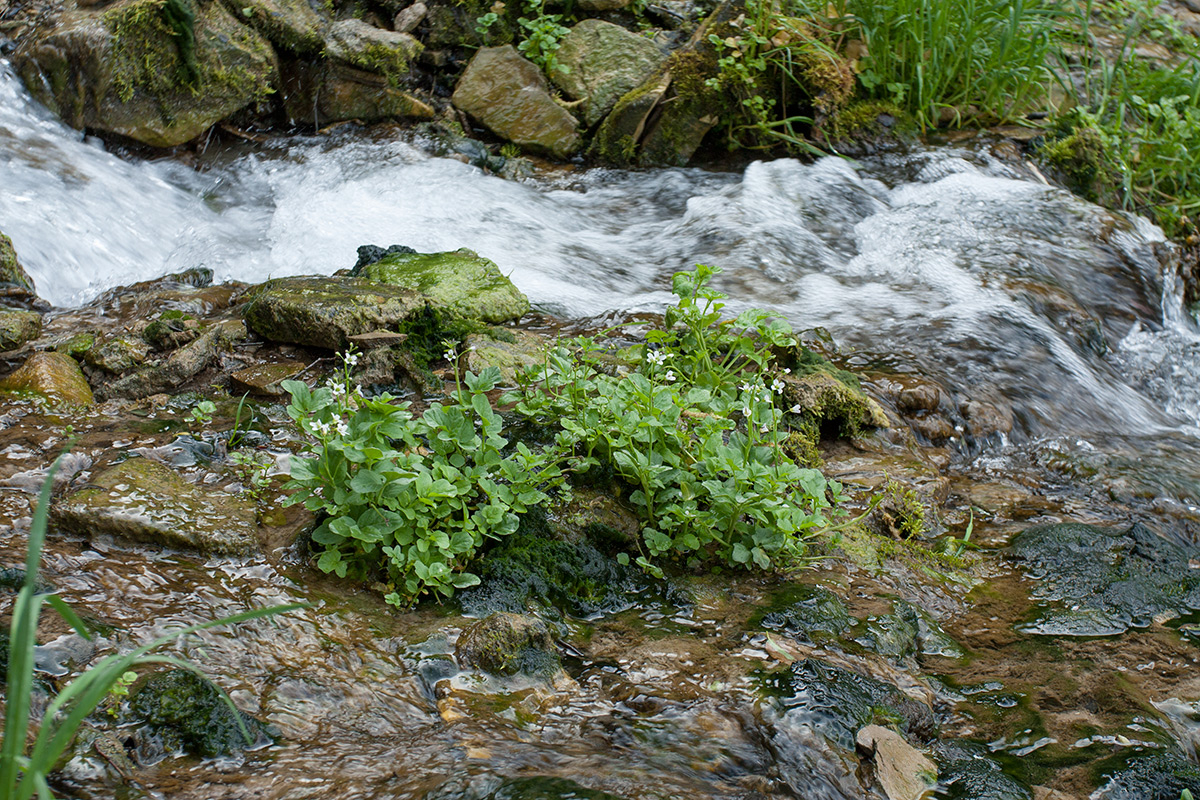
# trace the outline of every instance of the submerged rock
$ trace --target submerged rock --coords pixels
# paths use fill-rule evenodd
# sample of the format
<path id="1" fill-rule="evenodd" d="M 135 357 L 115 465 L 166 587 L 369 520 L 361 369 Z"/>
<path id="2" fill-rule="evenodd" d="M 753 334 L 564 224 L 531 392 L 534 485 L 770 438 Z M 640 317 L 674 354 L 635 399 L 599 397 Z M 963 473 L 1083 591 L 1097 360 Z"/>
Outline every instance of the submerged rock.
<path id="1" fill-rule="evenodd" d="M 556 71 L 551 76 L 554 83 L 573 99 L 582 101 L 584 122 L 589 127 L 595 125 L 611 110 L 618 100 L 656 73 L 666 59 L 666 54 L 650 40 L 611 23 L 596 19 L 580 21 L 562 40 L 556 58 L 567 69 Z"/>
<path id="2" fill-rule="evenodd" d="M 419 292 L 437 305 L 464 317 L 495 324 L 518 319 L 529 310 L 529 301 L 499 269 L 495 263 L 466 248 L 457 251 L 427 254 L 415 253 L 391 253 L 359 269 L 358 274 L 371 280 Z"/>
<path id="3" fill-rule="evenodd" d="M 1072 522 L 1031 527 L 1012 540 L 1011 553 L 1019 560 L 1028 577 L 1034 581 L 1033 597 L 1042 602 L 1036 619 L 1024 626 L 1025 632 L 1074 636 L 1095 636 L 1119 634 L 1132 627 L 1147 627 L 1158 619 L 1169 618 L 1200 609 L 1200 569 L 1192 568 L 1200 548 L 1186 548 L 1159 536 L 1140 522 L 1121 532 Z"/>
<path id="4" fill-rule="evenodd" d="M 575 118 L 555 102 L 549 91 L 547 80 L 537 66 L 524 58 L 511 45 L 481 48 L 470 61 L 453 94 L 453 103 L 497 135 L 507 140 L 559 159 L 565 158 L 577 151 L 581 143 Z"/>
<path id="5" fill-rule="evenodd" d="M 41 315 L 35 312 L 29 311 L 0 308 L 0 351 L 9 351 L 17 349 L 26 343 L 35 339 L 40 335 L 42 327 L 42 320 Z"/>
<path id="6" fill-rule="evenodd" d="M 21 367 L 0 381 L 0 392 L 31 393 L 45 396 L 57 405 L 78 406 L 91 406 L 94 402 L 93 393 L 77 362 L 69 356 L 59 352 L 40 352 L 31 354 Z"/>
<path id="7" fill-rule="evenodd" d="M 235 394 L 248 392 L 255 395 L 270 397 L 282 397 L 287 394 L 280 385 L 283 381 L 292 379 L 305 368 L 304 362 L 286 361 L 277 363 L 251 366 L 230 374 L 231 386 Z"/>
<path id="8" fill-rule="evenodd" d="M 39 29 L 14 53 L 13 62 L 32 95 L 73 127 L 118 134 L 155 147 L 169 147 L 189 141 L 229 115 L 268 96 L 277 82 L 276 56 L 268 40 L 238 21 L 221 3 L 190 0 L 123 0 L 100 9 L 73 8 L 61 14 L 56 23 Z"/>
<path id="9" fill-rule="evenodd" d="M 545 676 L 559 671 L 559 663 L 552 636 L 546 623 L 534 617 L 500 611 L 468 626 L 459 637 L 455 650 L 455 657 L 462 668 L 473 668 L 499 675 L 513 675 L 519 672 L 534 675 Z"/>
<path id="10" fill-rule="evenodd" d="M 87 486 L 69 495 L 52 508 L 51 517 L 54 523 L 66 529 L 88 535 L 103 533 L 147 543 L 196 550 L 204 553 L 239 554 L 257 550 L 255 507 L 251 503 L 225 493 L 191 484 L 170 468 L 146 458 L 131 458 L 92 477 Z"/>
<path id="11" fill-rule="evenodd" d="M 799 641 L 809 643 L 818 643 L 837 638 L 857 624 L 858 620 L 851 616 L 845 603 L 833 592 L 823 587 L 800 584 L 788 591 L 781 601 L 787 605 L 764 615 L 761 625 L 769 629 L 778 630 Z"/>
<path id="12" fill-rule="evenodd" d="M 135 692 L 130 701 L 131 712 L 149 726 L 149 735 L 158 740 L 156 749 L 168 753 L 181 749 L 191 755 L 207 758 L 229 755 L 269 741 L 271 736 L 265 725 L 244 712 L 234 712 L 221 696 L 220 690 L 209 680 L 185 669 L 173 669 L 154 674 Z M 243 733 L 242 724 L 249 735 L 249 741 Z"/>
<path id="13" fill-rule="evenodd" d="M 1033 800 L 1029 789 L 1002 771 L 1001 765 L 990 757 L 990 752 L 986 746 L 965 741 L 938 741 L 932 748 L 934 757 L 939 766 L 941 783 L 944 788 L 944 796 L 950 800 Z"/>
<path id="14" fill-rule="evenodd" d="M 1163 752 L 1151 754 L 1139 753 L 1130 758 L 1125 767 L 1109 777 L 1108 782 L 1091 796 L 1097 800 L 1180 800 L 1184 790 L 1188 790 L 1194 798 L 1200 798 L 1200 766 L 1173 752 Z"/>
<path id="15" fill-rule="evenodd" d="M 341 277 L 296 277 L 271 280 L 253 290 L 242 312 L 247 323 L 257 333 L 269 340 L 339 350 L 348 346 L 350 336 L 380 330 L 393 329 L 415 311 L 426 306 L 426 299 L 418 292 L 359 278 Z"/>

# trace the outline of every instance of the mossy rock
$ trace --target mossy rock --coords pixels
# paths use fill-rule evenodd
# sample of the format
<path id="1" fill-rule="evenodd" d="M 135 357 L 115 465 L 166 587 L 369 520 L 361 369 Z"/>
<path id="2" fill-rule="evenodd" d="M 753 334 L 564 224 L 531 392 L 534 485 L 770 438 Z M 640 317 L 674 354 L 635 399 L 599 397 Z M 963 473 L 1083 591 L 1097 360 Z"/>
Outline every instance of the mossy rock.
<path id="1" fill-rule="evenodd" d="M 221 3 L 192 0 L 121 0 L 101 9 L 71 8 L 59 17 L 56 24 L 39 30 L 14 52 L 13 61 L 30 92 L 69 125 L 121 135 L 154 147 L 170 147 L 188 142 L 234 112 L 267 98 L 279 81 L 275 51 L 264 37 L 237 20 Z"/>
<path id="2" fill-rule="evenodd" d="M 500 611 L 472 624 L 461 633 L 455 648 L 455 657 L 461 668 L 474 668 L 497 675 L 510 676 L 519 673 L 545 677 L 556 673 L 560 668 L 553 637 L 546 623 L 535 617 Z"/>
<path id="3" fill-rule="evenodd" d="M 132 714 L 141 719 L 160 740 L 164 749 L 169 751 L 181 748 L 190 755 L 208 758 L 234 754 L 272 739 L 267 726 L 242 711 L 234 712 L 221 696 L 221 692 L 211 681 L 185 669 L 173 669 L 154 674 L 137 689 L 129 701 Z M 238 723 L 239 717 L 249 736 L 249 741 Z"/>
<path id="4" fill-rule="evenodd" d="M 875 724 L 897 728 L 911 741 L 926 741 L 936 732 L 936 721 L 930 707 L 905 695 L 897 687 L 816 659 L 805 659 L 767 677 L 766 692 L 776 697 L 783 713 L 795 719 L 796 723 L 806 725 L 846 752 L 854 752 L 857 732 L 866 725 Z"/>
<path id="5" fill-rule="evenodd" d="M 650 40 L 611 23 L 596 19 L 579 21 L 561 41 L 557 56 L 558 61 L 566 70 L 556 70 L 551 75 L 552 82 L 573 99 L 583 101 L 583 121 L 590 127 L 599 122 L 621 98 L 642 84 L 657 72 L 666 59 L 666 53 Z"/>
<path id="6" fill-rule="evenodd" d="M 1010 550 L 1028 575 L 1037 579 L 1032 596 L 1041 603 L 1035 617 L 1023 627 L 1029 632 L 1066 636 L 1102 636 L 1122 633 L 1130 628 L 1151 626 L 1158 618 L 1185 615 L 1200 609 L 1200 570 L 1190 568 L 1194 558 L 1200 557 L 1200 548 L 1175 543 L 1137 522 L 1126 530 L 1115 530 L 1074 523 L 1064 523 L 1031 527 L 1014 538 Z"/>
<path id="7" fill-rule="evenodd" d="M 17 294 L 26 295 L 31 297 L 35 295 L 36 288 L 33 280 L 19 263 L 11 238 L 0 232 L 0 286 L 5 286 L 18 290 Z"/>
<path id="8" fill-rule="evenodd" d="M 306 0 L 223 0 L 228 11 L 235 16 L 239 16 L 276 46 L 300 55 L 318 53 L 324 45 L 324 39 L 330 24 L 323 7 L 318 10 Z"/>
<path id="9" fill-rule="evenodd" d="M 780 631 L 799 641 L 814 644 L 836 639 L 859 623 L 850 613 L 846 605 L 838 595 L 826 588 L 804 584 L 799 584 L 788 589 L 777 601 L 777 608 L 766 613 L 759 623 L 766 628 Z"/>
<path id="10" fill-rule="evenodd" d="M 202 322 L 194 316 L 176 309 L 172 309 L 162 313 L 142 330 L 142 338 L 149 344 L 159 350 L 170 350 L 188 344 L 200 335 Z"/>
<path id="11" fill-rule="evenodd" d="M 54 345 L 54 350 L 69 356 L 80 358 L 95 345 L 97 337 L 94 333 L 84 332 L 72 335 Z"/>
<path id="12" fill-rule="evenodd" d="M 493 324 L 516 320 L 529 311 L 529 301 L 500 270 L 496 264 L 466 248 L 455 251 L 429 254 L 411 253 L 392 253 L 378 261 L 366 265 L 357 273 L 368 279 L 418 292 L 427 297 L 435 304 L 463 317 Z"/>
<path id="13" fill-rule="evenodd" d="M 102 339 L 84 353 L 85 363 L 113 374 L 120 374 L 143 364 L 146 360 L 150 348 L 146 342 L 132 337 L 115 336 Z"/>
<path id="14" fill-rule="evenodd" d="M 364 70 L 385 76 L 394 86 L 408 77 L 410 64 L 421 52 L 423 47 L 417 39 L 409 34 L 383 30 L 356 18 L 338 21 L 331 27 L 325 45 L 326 58 L 334 59 Z"/>
<path id="15" fill-rule="evenodd" d="M 429 120 L 434 117 L 434 108 L 411 93 L 396 86 L 383 74 L 332 61 L 318 62 L 294 62 L 284 70 L 283 106 L 291 122 L 322 125 L 351 119 L 370 122 L 388 119 Z"/>
<path id="16" fill-rule="evenodd" d="M 268 340 L 336 350 L 345 349 L 349 343 L 348 337 L 380 330 L 393 330 L 411 315 L 426 306 L 428 300 L 417 291 L 354 277 L 295 277 L 271 280 L 252 290 L 243 309 L 244 319 L 253 330 Z"/>
<path id="17" fill-rule="evenodd" d="M 991 757 L 991 752 L 986 746 L 967 741 L 939 741 L 933 747 L 933 756 L 939 767 L 939 779 L 945 791 L 938 796 L 953 800 L 976 800 L 981 797 L 990 800 L 1032 800 L 1033 796 L 1029 788 L 1004 772 L 1000 764 Z"/>
<path id="18" fill-rule="evenodd" d="M 54 505 L 51 511 L 52 521 L 62 528 L 87 535 L 102 533 L 146 543 L 218 554 L 243 554 L 258 550 L 256 515 L 253 504 L 225 493 L 191 484 L 169 467 L 146 458 L 131 458 L 93 476 L 86 487 L 76 491 Z"/>
<path id="19" fill-rule="evenodd" d="M 21 367 L 0 381 L 0 391 L 21 394 L 34 394 L 46 397 L 56 405 L 85 407 L 94 404 L 93 393 L 77 362 L 69 356 L 56 352 L 40 352 L 31 354 Z"/>
<path id="20" fill-rule="evenodd" d="M 26 343 L 35 339 L 40 335 L 42 327 L 42 317 L 37 312 L 0 308 L 0 351 L 9 351 L 17 349 Z"/>
<path id="21" fill-rule="evenodd" d="M 101 387 L 98 393 L 105 398 L 126 398 L 137 399 L 177 389 L 209 367 L 217 358 L 220 350 L 246 338 L 247 331 L 244 323 L 238 320 L 221 320 L 209 326 L 198 338 L 162 359 Z"/>
<path id="22" fill-rule="evenodd" d="M 805 374 L 792 374 L 783 376 L 784 388 L 782 394 L 785 405 L 799 423 L 798 428 L 811 439 L 846 437 L 855 436 L 868 427 L 888 428 L 889 424 L 885 411 L 859 388 L 830 371 L 814 370 Z"/>
<path id="23" fill-rule="evenodd" d="M 1168 751 L 1159 753 L 1136 753 L 1131 756 L 1124 767 L 1110 776 L 1107 784 L 1091 796 L 1100 800 L 1180 800 L 1185 789 L 1194 797 L 1200 799 L 1200 767 L 1177 753 Z"/>
<path id="24" fill-rule="evenodd" d="M 509 337 L 503 338 L 487 333 L 469 335 L 466 341 L 467 351 L 467 368 L 477 374 L 486 367 L 495 366 L 500 370 L 502 385 L 515 386 L 517 382 L 517 375 L 523 370 L 543 363 L 545 351 L 549 345 L 549 340 L 537 334 L 519 330 L 509 332 Z"/>

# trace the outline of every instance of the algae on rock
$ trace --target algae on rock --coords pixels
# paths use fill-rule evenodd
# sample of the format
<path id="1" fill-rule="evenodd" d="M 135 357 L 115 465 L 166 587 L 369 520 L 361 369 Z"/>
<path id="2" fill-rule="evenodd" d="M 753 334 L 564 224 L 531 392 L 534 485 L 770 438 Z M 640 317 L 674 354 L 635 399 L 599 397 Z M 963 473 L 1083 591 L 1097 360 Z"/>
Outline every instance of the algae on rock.
<path id="1" fill-rule="evenodd" d="M 242 711 L 236 716 L 222 697 L 220 691 L 211 681 L 186 669 L 171 669 L 151 675 L 135 692 L 130 700 L 130 710 L 147 724 L 159 747 L 167 753 L 180 749 L 194 756 L 210 758 L 237 753 L 271 738 L 267 726 Z M 247 741 L 242 731 L 242 725 L 252 740 Z"/>
<path id="2" fill-rule="evenodd" d="M 34 394 L 46 397 L 56 405 L 77 406 L 82 407 L 94 404 L 93 393 L 77 362 L 69 356 L 58 352 L 39 352 L 31 354 L 23 365 L 0 381 L 0 392 L 10 392 L 20 394 Z"/>
<path id="3" fill-rule="evenodd" d="M 518 319 L 529 311 L 529 301 L 498 268 L 495 263 L 465 248 L 457 251 L 427 254 L 415 253 L 393 253 L 362 267 L 357 273 L 371 280 L 419 292 L 429 298 L 434 304 L 466 318 L 496 324 Z"/>

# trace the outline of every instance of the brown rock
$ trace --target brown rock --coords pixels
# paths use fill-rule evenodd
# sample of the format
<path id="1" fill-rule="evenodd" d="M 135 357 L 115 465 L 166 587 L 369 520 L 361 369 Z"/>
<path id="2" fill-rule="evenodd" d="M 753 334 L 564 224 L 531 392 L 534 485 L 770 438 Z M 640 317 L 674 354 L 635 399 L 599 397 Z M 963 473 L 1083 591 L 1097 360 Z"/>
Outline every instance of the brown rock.
<path id="1" fill-rule="evenodd" d="M 58 404 L 73 406 L 91 406 L 94 402 L 93 394 L 77 363 L 72 357 L 56 352 L 41 352 L 32 354 L 21 367 L 0 382 L 0 391 L 20 393 L 35 393 L 46 397 Z"/>

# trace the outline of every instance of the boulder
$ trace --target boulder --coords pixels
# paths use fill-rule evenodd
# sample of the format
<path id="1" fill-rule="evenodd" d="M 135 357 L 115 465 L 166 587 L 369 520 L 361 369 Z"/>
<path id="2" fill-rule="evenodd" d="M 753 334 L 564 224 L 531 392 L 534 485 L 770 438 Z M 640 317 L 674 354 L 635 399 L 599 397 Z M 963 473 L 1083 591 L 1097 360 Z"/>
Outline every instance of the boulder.
<path id="1" fill-rule="evenodd" d="M 43 27 L 14 52 L 13 61 L 30 92 L 71 126 L 121 135 L 155 147 L 171 147 L 194 139 L 216 122 L 268 96 L 277 82 L 276 56 L 268 40 L 240 22 L 220 3 L 192 0 L 121 0 L 102 9 L 73 8 L 64 12 L 55 24 Z"/>
<path id="2" fill-rule="evenodd" d="M 167 466 L 146 458 L 131 458 L 93 476 L 86 487 L 70 494 L 51 509 L 51 520 L 61 528 L 88 535 L 102 533 L 146 543 L 218 554 L 243 554 L 258 550 L 255 507 L 251 502 L 205 487 L 194 486 Z"/>
<path id="3" fill-rule="evenodd" d="M 242 312 L 246 322 L 258 334 L 269 340 L 337 350 L 345 349 L 353 335 L 394 328 L 414 312 L 426 305 L 427 299 L 416 291 L 353 277 L 293 277 L 271 280 L 252 290 Z"/>
<path id="4" fill-rule="evenodd" d="M 556 55 L 559 63 L 568 71 L 555 71 L 551 77 L 554 84 L 573 99 L 582 101 L 584 123 L 589 127 L 599 122 L 621 98 L 656 74 L 666 59 L 666 54 L 650 40 L 611 23 L 596 19 L 587 19 L 577 24 L 562 40 Z"/>
<path id="5" fill-rule="evenodd" d="M 21 367 L 0 381 L 0 391 L 19 393 L 33 393 L 47 397 L 57 405 L 78 406 L 91 406 L 94 402 L 93 394 L 77 362 L 69 356 L 59 352 L 39 352 L 31 355 Z"/>
<path id="6" fill-rule="evenodd" d="M 9 351 L 17 349 L 26 343 L 35 339 L 41 334 L 42 320 L 41 315 L 35 312 L 29 311 L 0 308 L 0 351 Z"/>
<path id="7" fill-rule="evenodd" d="M 883 789 L 888 800 L 917 800 L 931 793 L 937 784 L 937 769 L 934 763 L 928 759 L 893 730 L 877 725 L 868 725 L 857 732 L 856 741 L 859 750 L 873 757 L 876 777 Z"/>
<path id="8" fill-rule="evenodd" d="M 559 665 L 552 635 L 544 622 L 534 617 L 512 613 L 502 612 L 493 614 L 468 626 L 459 637 L 455 650 L 455 657 L 461 668 L 474 668 L 497 675 L 513 675 L 519 672 L 531 674 L 557 673 Z"/>
<path id="9" fill-rule="evenodd" d="M 113 336 L 102 339 L 84 352 L 84 360 L 89 365 L 113 374 L 119 374 L 136 367 L 145 362 L 150 350 L 149 345 L 142 339 L 124 336 Z"/>
<path id="10" fill-rule="evenodd" d="M 242 321 L 228 320 L 212 324 L 195 340 L 173 352 L 169 357 L 144 367 L 101 388 L 100 393 L 105 399 L 116 397 L 138 399 L 175 389 L 200 373 L 213 363 L 221 349 L 229 347 L 233 342 L 245 339 L 248 333 Z"/>
<path id="11" fill-rule="evenodd" d="M 20 264 L 10 238 L 0 232 L 0 297 L 9 298 L 20 303 L 26 303 L 36 298 L 36 288 L 33 280 Z"/>
<path id="12" fill-rule="evenodd" d="M 410 34 L 383 30 L 356 19 L 338 21 L 331 27 L 325 45 L 326 58 L 340 61 L 366 71 L 382 74 L 395 86 L 408 75 L 411 61 L 424 49 L 420 42 Z"/>
<path id="13" fill-rule="evenodd" d="M 434 117 L 433 108 L 413 95 L 394 86 L 386 75 L 361 69 L 335 61 L 318 63 L 294 63 L 284 71 L 284 107 L 290 121 L 318 126 L 351 119 L 368 122 L 390 119 L 428 120 Z"/>
<path id="14" fill-rule="evenodd" d="M 576 152 L 581 142 L 575 118 L 555 102 L 549 91 L 547 80 L 538 67 L 524 58 L 510 44 L 505 46 L 481 48 L 471 60 L 459 81 L 452 98 L 454 105 L 468 114 L 501 138 L 559 159 L 564 159 Z"/>
<path id="15" fill-rule="evenodd" d="M 319 52 L 324 45 L 324 41 L 330 24 L 323 11 L 319 13 L 307 0 L 224 0 L 227 10 L 245 21 L 277 47 L 301 55 Z"/>
<path id="16" fill-rule="evenodd" d="M 499 269 L 495 263 L 466 248 L 455 251 L 429 254 L 413 253 L 394 253 L 362 267 L 356 274 L 374 281 L 422 293 L 436 305 L 468 318 L 495 324 L 518 319 L 529 311 L 529 301 Z"/>

